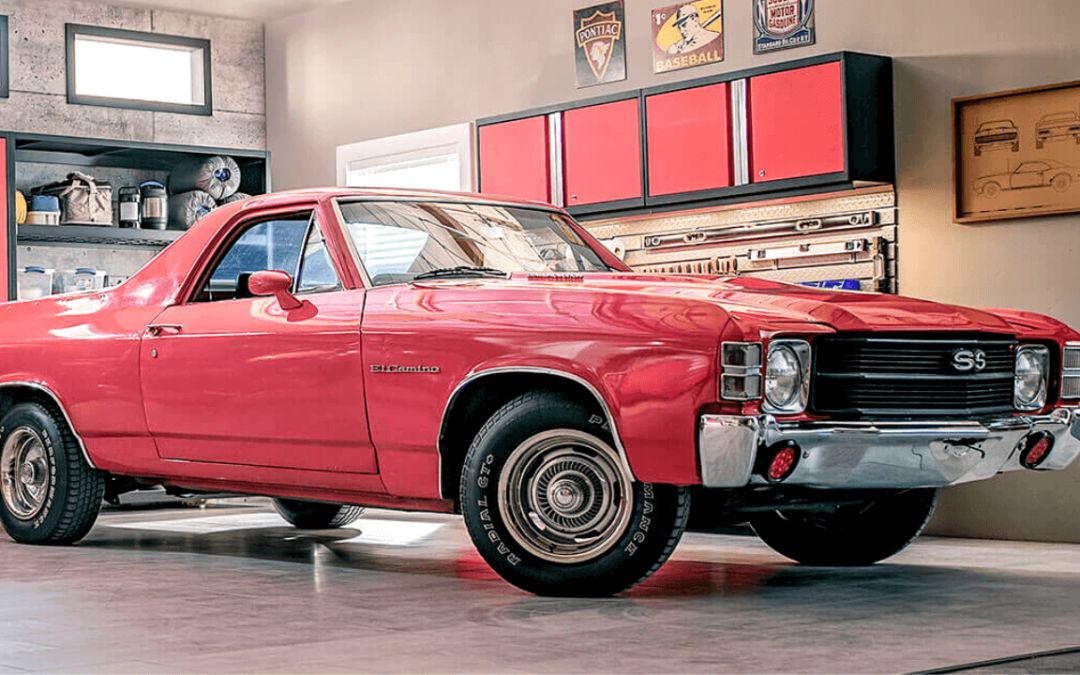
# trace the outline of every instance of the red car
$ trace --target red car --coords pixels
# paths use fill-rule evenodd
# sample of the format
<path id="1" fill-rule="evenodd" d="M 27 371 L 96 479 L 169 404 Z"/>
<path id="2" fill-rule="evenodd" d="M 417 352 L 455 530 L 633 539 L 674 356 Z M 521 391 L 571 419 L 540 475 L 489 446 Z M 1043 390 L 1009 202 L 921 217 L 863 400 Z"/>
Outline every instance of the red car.
<path id="1" fill-rule="evenodd" d="M 689 520 L 750 522 L 767 544 L 799 562 L 818 565 L 867 565 L 896 553 L 922 530 L 941 486 L 993 477 L 1004 470 L 1063 470 L 1080 452 L 1080 334 L 1052 319 L 1024 312 L 976 310 L 884 295 L 820 290 L 755 279 L 636 275 L 562 211 L 542 204 L 498 201 L 474 195 L 333 189 L 260 196 L 214 211 L 123 285 L 101 292 L 5 304 L 0 312 L 0 521 L 19 542 L 70 543 L 89 533 L 104 497 L 150 485 L 270 495 L 286 518 L 300 527 L 330 527 L 349 523 L 363 506 L 461 513 L 480 554 L 508 581 L 535 594 L 608 595 L 630 587 L 655 571 L 673 551 Z"/>

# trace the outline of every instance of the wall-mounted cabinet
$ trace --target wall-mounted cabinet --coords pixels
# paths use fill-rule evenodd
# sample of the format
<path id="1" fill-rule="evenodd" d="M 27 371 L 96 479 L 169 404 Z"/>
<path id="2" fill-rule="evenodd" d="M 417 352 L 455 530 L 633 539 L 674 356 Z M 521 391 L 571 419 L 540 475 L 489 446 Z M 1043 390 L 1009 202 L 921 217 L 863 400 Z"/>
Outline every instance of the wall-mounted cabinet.
<path id="1" fill-rule="evenodd" d="M 484 168 L 479 188 L 481 192 L 538 201 L 548 202 L 552 201 L 551 180 L 551 165 L 548 116 L 539 115 L 522 119 L 484 126 L 478 129 L 478 151 L 480 166 Z"/>
<path id="2" fill-rule="evenodd" d="M 645 96 L 647 132 L 648 194 L 653 197 L 725 188 L 734 185 L 730 84 L 726 82 Z"/>
<path id="3" fill-rule="evenodd" d="M 565 204 L 569 207 L 585 207 L 596 208 L 599 204 L 609 209 L 637 207 L 643 205 L 641 134 L 639 99 L 635 98 L 576 108 L 563 112 L 563 160 Z"/>
<path id="4" fill-rule="evenodd" d="M 893 183 L 895 174 L 891 63 L 888 57 L 842 52 L 568 104 L 478 121 L 480 148 L 480 190 L 485 193 L 534 198 L 540 195 L 580 216 L 640 209 L 696 206 L 838 189 L 865 183 Z M 526 139 L 509 143 L 501 139 L 529 129 Z M 489 149 L 500 144 L 514 151 L 502 153 Z"/>
<path id="5" fill-rule="evenodd" d="M 749 78 L 749 172 L 752 182 L 757 183 L 843 172 L 845 165 L 843 80 L 842 62 L 838 61 Z"/>
<path id="6" fill-rule="evenodd" d="M 240 193 L 263 194 L 270 190 L 269 152 L 259 151 L 143 143 L 0 132 L 0 156 L 7 158 L 0 173 L 0 201 L 7 216 L 6 227 L 0 229 L 0 298 L 16 299 L 18 268 L 37 266 L 56 269 L 90 267 L 109 270 L 119 277 L 126 277 L 183 233 L 177 230 L 125 229 L 117 227 L 119 186 L 139 184 L 142 180 L 156 180 L 165 183 L 172 168 L 182 161 L 225 154 L 235 159 L 241 170 Z M 81 171 L 112 183 L 114 226 L 71 226 L 16 224 L 15 189 L 28 195 L 30 188 L 63 178 L 73 171 Z"/>

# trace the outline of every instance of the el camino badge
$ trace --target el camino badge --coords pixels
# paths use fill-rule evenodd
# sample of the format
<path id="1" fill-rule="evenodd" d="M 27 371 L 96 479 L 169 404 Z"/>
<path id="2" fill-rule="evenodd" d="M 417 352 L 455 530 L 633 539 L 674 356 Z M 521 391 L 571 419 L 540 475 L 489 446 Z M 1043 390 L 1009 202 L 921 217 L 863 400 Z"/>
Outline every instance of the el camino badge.
<path id="1" fill-rule="evenodd" d="M 390 373 L 395 374 L 418 373 L 438 373 L 442 370 L 437 366 L 422 366 L 378 365 L 371 365 L 371 373 Z"/>
<path id="2" fill-rule="evenodd" d="M 761 54 L 783 49 L 815 44 L 814 0 L 753 0 L 754 26 L 753 54 Z"/>

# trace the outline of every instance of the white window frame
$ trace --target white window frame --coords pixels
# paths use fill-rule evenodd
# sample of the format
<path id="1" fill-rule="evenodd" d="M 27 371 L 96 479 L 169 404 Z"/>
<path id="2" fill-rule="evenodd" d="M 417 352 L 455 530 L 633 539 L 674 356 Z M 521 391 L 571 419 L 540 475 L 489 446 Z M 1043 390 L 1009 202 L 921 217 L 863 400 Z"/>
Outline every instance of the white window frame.
<path id="1" fill-rule="evenodd" d="M 473 123 L 467 122 L 458 124 L 338 146 L 336 150 L 336 173 L 338 186 L 346 186 L 346 180 L 349 169 L 362 169 L 426 159 L 454 153 L 458 155 L 461 191 L 474 191 Z"/>

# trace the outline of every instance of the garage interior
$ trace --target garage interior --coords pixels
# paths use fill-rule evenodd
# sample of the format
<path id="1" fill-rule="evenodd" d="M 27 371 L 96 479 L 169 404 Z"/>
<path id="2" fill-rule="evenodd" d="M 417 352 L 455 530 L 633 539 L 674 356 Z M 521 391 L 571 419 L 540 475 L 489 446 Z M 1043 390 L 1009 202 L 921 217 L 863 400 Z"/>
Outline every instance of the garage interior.
<path id="1" fill-rule="evenodd" d="M 124 212 L 120 187 L 166 187 L 176 166 L 227 155 L 239 175 L 231 191 L 249 195 L 316 186 L 392 186 L 409 169 L 434 181 L 424 185 L 537 199 L 568 208 L 591 233 L 640 273 L 738 276 L 1042 313 L 1080 327 L 1077 213 L 963 224 L 954 221 L 953 99 L 1074 81 L 1080 5 L 1052 0 L 859 0 L 816 0 L 816 42 L 796 49 L 753 54 L 752 2 L 723 2 L 723 61 L 673 72 L 653 73 L 650 11 L 665 3 L 625 0 L 626 79 L 594 87 L 575 88 L 573 14 L 585 0 L 473 0 L 403 3 L 380 0 L 221 0 L 196 11 L 180 0 L 0 0 L 6 25 L 0 123 L 8 220 L 5 292 L 14 301 L 48 269 L 50 294 L 66 271 L 110 286 L 127 278 L 183 233 L 172 227 L 113 228 L 16 221 L 15 196 L 80 171 L 112 184 L 116 225 Z M 1080 601 L 1080 467 L 1052 473 L 1015 472 L 944 489 L 925 534 L 901 554 L 868 568 L 805 567 L 774 553 L 742 523 L 689 531 L 667 565 L 640 586 L 608 600 L 534 597 L 503 582 L 475 552 L 460 517 L 373 509 L 343 529 L 299 530 L 282 521 L 267 498 L 155 489 L 112 495 L 90 535 L 74 547 L 27 547 L 0 536 L 0 673 L 315 672 L 1076 672 L 1080 667 L 1076 609 Z M 72 25 L 206 40 L 212 78 L 202 112 L 72 102 L 66 39 Z M 753 101 L 744 95 L 757 79 L 832 66 L 845 72 L 843 100 L 779 109 L 789 121 L 835 103 L 841 133 L 861 139 L 829 169 L 813 168 L 823 157 L 797 136 L 775 152 L 796 169 L 778 186 L 746 155 Z M 669 148 L 620 156 L 618 125 L 586 115 L 631 104 L 626 120 L 674 138 Z M 595 149 L 585 180 L 564 172 L 581 132 L 597 126 L 614 146 Z M 719 165 L 694 156 L 696 140 L 719 128 L 732 148 L 732 162 Z M 693 119 L 651 128 L 650 105 L 664 100 Z M 677 168 L 678 186 L 647 182 L 645 166 L 664 161 Z M 690 97 L 696 92 L 729 102 L 720 126 Z M 456 147 L 452 163 L 430 148 Z M 723 183 L 699 183 L 707 168 Z M 629 171 L 629 194 L 615 174 Z"/>

